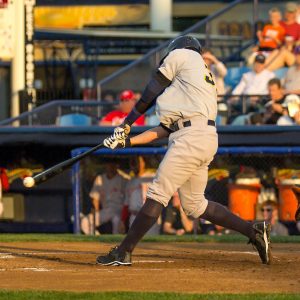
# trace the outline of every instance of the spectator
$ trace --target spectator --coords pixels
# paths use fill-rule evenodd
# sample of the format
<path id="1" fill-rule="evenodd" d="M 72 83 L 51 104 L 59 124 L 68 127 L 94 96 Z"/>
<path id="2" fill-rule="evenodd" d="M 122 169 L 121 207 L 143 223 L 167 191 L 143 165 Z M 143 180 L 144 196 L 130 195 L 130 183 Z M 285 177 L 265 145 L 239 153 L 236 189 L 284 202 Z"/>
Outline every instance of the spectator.
<path id="1" fill-rule="evenodd" d="M 267 57 L 265 66 L 268 70 L 273 71 L 287 66 L 288 67 L 292 66 L 295 62 L 295 56 L 293 52 L 294 42 L 292 37 L 288 36 L 285 37 L 284 45 L 279 49 L 273 50 Z M 248 63 L 250 64 L 251 63 L 251 59 L 249 57 Z"/>
<path id="2" fill-rule="evenodd" d="M 238 85 L 234 89 L 232 93 L 234 95 L 265 95 L 268 93 L 267 84 L 269 80 L 275 77 L 274 73 L 270 71 L 265 69 L 265 63 L 266 57 L 262 54 L 257 54 L 255 58 L 254 63 L 253 70 L 248 72 L 243 75 Z"/>
<path id="3" fill-rule="evenodd" d="M 129 217 L 129 227 L 131 226 L 137 214 L 142 207 L 146 199 L 146 193 L 149 185 L 152 181 L 155 175 L 155 170 L 147 168 L 145 157 L 139 156 L 131 160 L 131 169 L 134 173 L 134 177 L 128 182 L 126 186 L 125 197 L 125 207 L 122 212 L 123 230 L 124 232 L 125 223 L 125 219 L 126 213 L 124 213 L 124 210 L 128 209 Z M 160 234 L 160 219 L 148 232 L 147 234 Z"/>
<path id="4" fill-rule="evenodd" d="M 287 72 L 286 76 L 285 77 L 284 84 L 285 92 L 289 94 L 299 94 L 300 96 L 300 45 L 299 45 L 295 47 L 294 52 L 296 60 L 295 61 L 295 65 L 291 66 Z"/>
<path id="5" fill-rule="evenodd" d="M 118 173 L 118 165 L 114 162 L 105 162 L 105 173 L 97 176 L 95 180 L 92 188 L 90 192 L 90 196 L 92 200 L 93 207 L 95 208 L 95 224 L 93 224 L 93 214 L 90 214 L 84 217 L 81 221 L 81 227 L 82 231 L 86 234 L 92 234 L 94 225 L 96 228 L 108 222 L 112 222 L 112 233 L 118 233 L 120 218 L 125 196 L 126 179 Z"/>
<path id="6" fill-rule="evenodd" d="M 278 221 L 278 207 L 276 202 L 270 200 L 266 200 L 262 205 L 261 211 L 263 216 L 263 219 L 271 224 L 271 235 L 275 236 L 277 235 L 286 236 L 290 233 L 288 233 L 288 229 L 283 224 Z"/>
<path id="7" fill-rule="evenodd" d="M 278 78 L 272 78 L 268 83 L 268 89 L 269 93 L 270 101 L 265 105 L 266 111 L 264 115 L 264 123 L 267 124 L 276 124 L 278 120 L 282 115 L 284 111 L 284 109 L 282 105 L 284 103 L 285 97 L 284 91 Z"/>
<path id="8" fill-rule="evenodd" d="M 296 42 L 300 40 L 300 26 L 297 22 L 297 14 L 298 8 L 296 3 L 292 2 L 288 2 L 286 5 L 285 12 L 285 20 L 281 22 L 281 26 L 284 27 L 287 36 L 289 36 L 293 38 L 295 44 Z"/>
<path id="9" fill-rule="evenodd" d="M 287 96 L 286 96 L 285 100 L 282 105 L 283 109 L 284 107 L 283 116 L 278 119 L 277 124 L 278 125 L 300 125 L 300 98 L 296 94 L 292 94 Z"/>
<path id="10" fill-rule="evenodd" d="M 109 126 L 117 126 L 123 123 L 124 120 L 127 116 L 134 106 L 136 102 L 136 97 L 133 91 L 129 90 L 125 90 L 121 93 L 120 98 L 120 105 L 119 110 L 115 110 L 109 113 L 101 119 L 100 125 Z M 134 125 L 141 126 L 145 125 L 145 118 L 146 117 L 142 116 L 138 118 Z"/>
<path id="11" fill-rule="evenodd" d="M 185 214 L 182 207 L 181 207 L 178 193 L 176 192 L 173 196 L 171 201 L 172 205 L 172 206 L 169 205 L 166 210 L 166 215 L 165 220 L 163 226 L 163 232 L 167 234 L 179 235 L 183 235 L 186 233 L 191 233 L 193 230 L 193 221 L 188 218 Z"/>
<path id="12" fill-rule="evenodd" d="M 279 48 L 282 44 L 284 40 L 285 34 L 285 29 L 281 26 L 280 22 L 282 18 L 280 10 L 277 8 L 273 8 L 269 11 L 269 15 L 271 24 L 268 24 L 264 26 L 263 31 L 257 31 L 257 35 L 259 42 L 259 51 L 272 51 L 275 49 Z"/>
<path id="13" fill-rule="evenodd" d="M 215 57 L 210 49 L 206 48 L 204 48 L 202 52 L 202 56 L 206 64 L 214 76 L 216 84 L 217 91 L 219 95 L 224 95 L 225 93 L 224 78 L 225 77 L 227 73 L 227 69 L 224 64 Z"/>
<path id="14" fill-rule="evenodd" d="M 297 14 L 296 20 L 299 25 L 300 25 L 300 3 L 298 3 Z"/>

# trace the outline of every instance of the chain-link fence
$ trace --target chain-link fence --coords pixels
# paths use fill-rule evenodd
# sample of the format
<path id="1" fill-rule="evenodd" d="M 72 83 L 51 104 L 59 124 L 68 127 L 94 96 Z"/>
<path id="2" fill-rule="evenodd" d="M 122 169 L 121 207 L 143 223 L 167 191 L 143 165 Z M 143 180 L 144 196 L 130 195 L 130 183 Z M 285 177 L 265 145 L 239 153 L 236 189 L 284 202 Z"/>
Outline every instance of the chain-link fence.
<path id="1" fill-rule="evenodd" d="M 292 189 L 293 184 L 300 184 L 300 148 L 278 148 L 274 147 L 262 148 L 235 148 L 221 148 L 210 166 L 208 176 L 208 182 L 205 194 L 207 199 L 215 201 L 227 206 L 236 214 L 249 221 L 263 218 L 261 207 L 267 201 L 271 201 L 276 206 L 279 220 L 288 226 L 291 234 L 296 233 L 294 215 L 297 208 L 297 201 Z M 106 172 L 107 164 L 117 164 L 118 172 L 130 180 L 141 175 L 138 162 L 140 156 L 144 158 L 143 172 L 151 171 L 153 176 L 166 150 L 165 148 L 135 148 L 133 149 L 118 150 L 117 154 L 106 149 L 97 152 L 87 160 L 74 166 L 73 173 L 74 210 L 75 216 L 80 212 L 87 214 L 92 209 L 90 194 L 96 176 Z M 73 156 L 85 150 L 81 149 L 73 151 Z M 79 220 L 75 226 L 75 232 L 80 230 Z"/>

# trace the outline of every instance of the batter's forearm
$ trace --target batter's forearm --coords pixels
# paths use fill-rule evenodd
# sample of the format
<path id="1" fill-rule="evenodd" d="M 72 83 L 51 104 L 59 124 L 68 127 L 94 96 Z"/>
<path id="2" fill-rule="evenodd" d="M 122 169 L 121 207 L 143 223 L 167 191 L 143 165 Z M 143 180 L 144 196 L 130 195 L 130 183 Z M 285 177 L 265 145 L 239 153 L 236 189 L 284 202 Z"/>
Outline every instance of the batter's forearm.
<path id="1" fill-rule="evenodd" d="M 169 134 L 167 131 L 160 126 L 153 128 L 142 133 L 138 135 L 131 138 L 130 137 L 130 142 L 132 146 L 137 145 L 147 144 L 158 139 L 164 138 L 168 136 Z"/>

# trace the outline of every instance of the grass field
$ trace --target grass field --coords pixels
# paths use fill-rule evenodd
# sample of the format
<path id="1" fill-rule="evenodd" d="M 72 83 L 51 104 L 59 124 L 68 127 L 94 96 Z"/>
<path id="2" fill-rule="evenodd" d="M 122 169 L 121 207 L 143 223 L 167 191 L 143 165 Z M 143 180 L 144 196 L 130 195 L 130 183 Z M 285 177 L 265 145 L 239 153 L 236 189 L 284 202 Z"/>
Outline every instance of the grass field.
<path id="1" fill-rule="evenodd" d="M 278 237 L 272 237 L 274 262 L 270 267 L 261 264 L 256 252 L 247 243 L 247 239 L 240 235 L 220 236 L 158 236 L 146 237 L 136 250 L 133 260 L 133 266 L 128 268 L 104 268 L 95 264 L 95 257 L 100 253 L 106 252 L 111 246 L 120 242 L 123 237 L 106 235 L 97 237 L 66 234 L 0 234 L 0 299 L 93 299 L 106 300 L 113 299 L 128 300 L 143 299 L 147 300 L 180 299 L 184 300 L 205 299 L 213 300 L 282 299 L 300 299 L 300 236 Z"/>
<path id="2" fill-rule="evenodd" d="M 38 291 L 34 292 L 22 291 L 14 292 L 16 291 L 0 291 L 0 299 L 10 299 L 25 300 L 32 299 L 30 300 L 40 299 L 51 300 L 49 299 L 66 300 L 88 299 L 95 300 L 142 300 L 140 299 L 149 300 L 159 300 L 163 299 L 168 300 L 289 300 L 300 299 L 300 295 L 292 294 L 247 294 L 249 295 L 241 294 L 190 294 L 168 293 L 143 293 L 125 292 L 87 293 L 53 292 L 44 292 Z"/>
<path id="3" fill-rule="evenodd" d="M 16 241 L 25 242 L 92 242 L 115 243 L 120 242 L 124 236 L 120 235 L 111 235 L 91 236 L 68 234 L 0 234 L 0 242 L 18 242 Z M 143 240 L 143 242 L 162 242 L 166 243 L 171 242 L 192 242 L 207 243 L 211 242 L 226 243 L 242 243 L 247 242 L 247 238 L 239 234 L 234 235 L 223 235 L 219 236 L 199 235 L 190 235 L 178 236 L 168 235 L 146 236 Z M 276 236 L 272 237 L 272 243 L 300 243 L 300 235 L 298 236 Z"/>

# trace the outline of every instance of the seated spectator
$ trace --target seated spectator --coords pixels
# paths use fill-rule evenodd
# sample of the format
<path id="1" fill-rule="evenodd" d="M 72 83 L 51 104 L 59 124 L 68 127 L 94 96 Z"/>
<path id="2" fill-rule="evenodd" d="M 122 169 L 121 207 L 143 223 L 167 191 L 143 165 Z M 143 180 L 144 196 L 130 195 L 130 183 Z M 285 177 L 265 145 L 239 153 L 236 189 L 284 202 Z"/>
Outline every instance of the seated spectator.
<path id="1" fill-rule="evenodd" d="M 286 6 L 285 16 L 285 20 L 280 22 L 280 24 L 285 30 L 285 36 L 284 43 L 280 49 L 276 49 L 271 52 L 264 52 L 264 54 L 267 54 L 265 67 L 269 70 L 273 71 L 286 66 L 290 66 L 294 64 L 295 58 L 293 54 L 293 49 L 295 45 L 300 42 L 300 25 L 296 21 L 296 14 L 297 6 L 294 2 L 289 2 Z M 255 52 L 248 58 L 248 64 L 250 67 L 253 63 Z"/>
<path id="2" fill-rule="evenodd" d="M 92 213 L 82 218 L 81 223 L 81 228 L 84 234 L 93 234 L 94 225 L 97 228 L 102 225 L 111 221 L 112 225 L 112 233 L 118 233 L 121 211 L 124 203 L 125 193 L 125 188 L 127 180 L 122 176 L 118 172 L 118 164 L 109 161 L 105 163 L 105 173 L 97 176 L 95 180 L 92 188 L 90 192 L 90 196 L 92 200 L 93 207 L 95 208 L 95 215 L 94 217 Z M 95 225 L 93 221 L 95 217 L 95 219 Z"/>
<path id="3" fill-rule="evenodd" d="M 280 22 L 282 18 L 280 10 L 277 8 L 273 8 L 269 11 L 270 23 L 272 24 L 268 24 L 264 26 L 263 31 L 257 31 L 257 35 L 259 42 L 259 51 L 272 51 L 280 47 L 283 43 L 285 35 L 285 29 L 281 26 Z"/>
<path id="4" fill-rule="evenodd" d="M 216 84 L 217 91 L 219 95 L 224 95 L 225 93 L 224 78 L 225 77 L 227 73 L 227 69 L 224 64 L 215 57 L 210 49 L 206 48 L 204 48 L 202 52 L 202 56 L 206 64 L 214 76 L 214 77 Z"/>
<path id="5" fill-rule="evenodd" d="M 284 109 L 282 106 L 283 102 L 284 104 L 285 96 L 284 91 L 278 78 L 272 78 L 268 83 L 269 98 L 269 102 L 265 105 L 266 111 L 264 115 L 264 123 L 267 124 L 276 124 L 278 120 L 282 115 L 284 111 Z"/>
<path id="6" fill-rule="evenodd" d="M 276 236 L 278 235 L 285 236 L 289 235 L 288 230 L 283 224 L 278 221 L 278 206 L 276 202 L 270 200 L 266 200 L 262 205 L 261 210 L 263 217 L 263 219 L 271 224 L 271 235 Z"/>
<path id="7" fill-rule="evenodd" d="M 248 72 L 243 75 L 239 83 L 232 92 L 232 95 L 265 95 L 268 93 L 267 84 L 269 80 L 275 77 L 274 73 L 270 71 L 265 69 L 265 63 L 266 57 L 262 54 L 257 54 L 254 61 L 253 70 Z"/>
<path id="8" fill-rule="evenodd" d="M 232 121 L 231 125 L 253 125 L 272 124 L 276 124 L 278 120 L 283 114 L 285 110 L 283 106 L 282 106 L 284 102 L 285 98 L 284 90 L 282 88 L 281 81 L 277 78 L 273 78 L 267 83 L 268 89 L 268 95 L 267 102 L 264 106 L 261 106 L 265 103 L 266 99 L 262 99 L 255 104 L 256 110 L 252 109 L 253 111 L 249 113 L 244 115 L 240 115 Z"/>
<path id="9" fill-rule="evenodd" d="M 152 181 L 155 175 L 155 170 L 153 169 L 147 168 L 145 157 L 139 156 L 132 159 L 130 163 L 130 167 L 134 174 L 134 177 L 127 182 L 125 193 L 125 200 L 124 207 L 122 213 L 122 229 L 124 232 L 126 215 L 127 215 L 126 210 L 128 211 L 129 215 L 129 227 L 131 226 L 136 216 L 146 200 L 146 193 L 149 185 Z M 160 226 L 161 220 L 159 219 L 153 227 L 149 230 L 147 234 L 149 235 L 160 234 Z"/>
<path id="10" fill-rule="evenodd" d="M 283 112 L 283 116 L 280 117 L 277 122 L 277 125 L 300 125 L 300 100 L 299 96 L 295 94 L 291 94 L 291 95 L 286 96 L 285 100 L 282 106 L 284 108 Z"/>
<path id="11" fill-rule="evenodd" d="M 136 96 L 133 91 L 129 90 L 126 90 L 121 93 L 120 98 L 120 103 L 119 110 L 115 110 L 111 112 L 104 116 L 100 122 L 100 125 L 109 126 L 117 126 L 121 124 L 127 116 L 134 106 L 136 102 Z M 141 126 L 145 125 L 145 118 L 146 117 L 142 116 L 141 117 L 137 119 L 135 123 L 133 125 Z"/>
<path id="12" fill-rule="evenodd" d="M 284 80 L 284 84 L 285 92 L 288 94 L 299 94 L 300 96 L 300 45 L 295 47 L 294 51 L 296 60 L 295 61 L 295 65 L 291 66 L 287 72 L 287 73 Z"/>
<path id="13" fill-rule="evenodd" d="M 280 49 L 277 49 L 271 52 L 267 57 L 265 66 L 267 70 L 273 71 L 284 67 L 288 67 L 292 66 L 295 62 L 295 56 L 293 52 L 294 43 L 293 38 L 289 36 L 285 36 L 285 38 L 284 43 Z M 249 57 L 248 63 L 250 63 L 250 59 Z"/>
<path id="14" fill-rule="evenodd" d="M 171 206 L 169 205 L 166 210 L 166 215 L 165 220 L 163 226 L 163 233 L 167 234 L 178 235 L 183 235 L 186 233 L 191 233 L 193 230 L 193 221 L 188 218 L 184 212 L 182 207 L 181 206 L 179 197 L 178 193 L 175 193 L 172 198 L 171 202 Z"/>
<path id="15" fill-rule="evenodd" d="M 288 2 L 286 5 L 285 10 L 285 20 L 281 22 L 281 26 L 284 27 L 287 36 L 289 36 L 293 38 L 295 45 L 300 39 L 300 26 L 297 22 L 297 14 L 298 8 L 296 3 L 292 2 Z"/>

